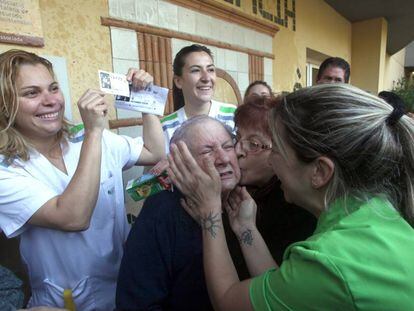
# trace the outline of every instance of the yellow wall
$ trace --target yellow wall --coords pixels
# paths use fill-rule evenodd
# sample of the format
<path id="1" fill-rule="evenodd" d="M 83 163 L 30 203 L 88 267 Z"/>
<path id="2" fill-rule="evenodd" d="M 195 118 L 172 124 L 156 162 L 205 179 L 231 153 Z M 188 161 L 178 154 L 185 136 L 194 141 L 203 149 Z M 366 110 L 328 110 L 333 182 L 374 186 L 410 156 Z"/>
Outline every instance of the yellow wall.
<path id="1" fill-rule="evenodd" d="M 351 62 L 351 38 L 352 32 L 351 23 L 339 14 L 323 0 L 296 0 L 296 31 L 294 31 L 292 26 L 293 22 L 291 18 L 288 19 L 288 27 L 277 25 L 280 29 L 276 35 L 273 42 L 273 48 L 275 56 L 273 74 L 273 87 L 275 91 L 292 91 L 294 84 L 298 82 L 305 86 L 306 84 L 306 48 L 310 48 L 321 53 L 332 56 L 339 56 Z M 259 19 L 263 19 L 260 14 L 256 15 L 252 12 L 252 0 L 241 1 L 241 6 L 240 10 L 253 16 Z M 275 14 L 276 1 L 272 0 L 264 0 L 263 4 L 265 11 Z M 234 8 L 239 9 L 234 5 L 228 4 L 222 0 L 216 0 L 216 1 Z M 282 16 L 284 16 L 284 1 L 281 1 L 282 11 Z M 292 10 L 292 1 L 288 0 L 288 8 Z M 296 73 L 298 67 L 302 77 L 299 79 Z"/>
<path id="2" fill-rule="evenodd" d="M 340 15 L 322 0 L 298 0 L 296 3 L 296 31 L 292 31 L 291 28 L 280 27 L 280 31 L 276 34 L 273 47 L 275 56 L 274 69 L 274 88 L 278 91 L 292 91 L 293 85 L 298 82 L 305 86 L 306 84 L 306 48 L 310 48 L 321 53 L 332 56 L 338 56 L 343 58 L 350 62 L 351 54 L 351 23 Z M 295 72 L 298 67 L 301 73 L 301 78 L 300 80 Z"/>
<path id="3" fill-rule="evenodd" d="M 100 26 L 100 16 L 108 16 L 108 7 L 107 0 L 95 0 L 91 1 L 75 0 L 68 1 L 50 0 L 40 0 L 40 7 L 45 46 L 42 48 L 32 48 L 21 46 L 4 44 L 0 44 L 0 52 L 13 48 L 23 49 L 40 54 L 58 56 L 66 59 L 72 104 L 72 110 L 73 118 L 78 123 L 80 119 L 76 103 L 79 98 L 87 88 L 98 88 L 98 69 L 112 71 L 112 66 L 110 36 L 108 27 Z M 111 118 L 115 116 L 115 111 L 112 107 L 110 113 Z"/>
<path id="4" fill-rule="evenodd" d="M 306 75 L 306 49 L 308 48 L 329 56 L 338 56 L 343 58 L 351 64 L 351 83 L 374 94 L 383 89 L 391 89 L 394 82 L 404 75 L 404 51 L 391 56 L 386 53 L 387 31 L 387 23 L 385 19 L 380 18 L 358 22 L 352 24 L 338 13 L 323 0 L 296 0 L 296 31 L 292 31 L 292 18 L 288 20 L 288 27 L 279 26 L 280 30 L 275 36 L 273 48 L 275 57 L 273 75 L 273 86 L 276 91 L 291 91 L 294 84 L 298 82 L 305 87 Z M 259 19 L 264 19 L 259 15 L 252 14 L 252 0 L 242 1 L 240 10 Z M 264 9 L 274 14 L 276 1 L 264 0 Z M 300 71 L 301 79 L 296 75 L 297 67 Z M 291 0 L 288 0 L 288 5 L 291 9 Z M 234 5 L 225 4 L 234 8 L 238 8 Z M 222 0 L 215 0 L 221 3 L 226 3 Z M 282 8 L 285 1 L 281 1 Z"/>
<path id="5" fill-rule="evenodd" d="M 214 96 L 214 100 L 220 101 L 222 102 L 229 103 L 233 104 L 237 106 L 238 104 L 236 95 L 233 89 L 229 83 L 225 80 L 221 78 L 217 77 L 216 82 L 216 84 Z"/>
<path id="6" fill-rule="evenodd" d="M 383 88 L 384 77 L 386 73 L 386 58 L 387 54 L 386 50 L 387 46 L 388 26 L 388 23 L 384 18 L 380 18 L 381 21 L 379 26 L 381 35 L 380 48 L 379 47 L 380 57 L 379 65 L 378 84 L 378 92 L 382 90 Z"/>
<path id="7" fill-rule="evenodd" d="M 387 53 L 385 60 L 385 72 L 383 82 L 383 88 L 379 91 L 384 90 L 392 90 L 396 82 L 404 76 L 404 70 L 405 54 L 406 50 L 402 48 L 402 50 L 391 56 Z"/>
<path id="8" fill-rule="evenodd" d="M 352 24 L 322 0 L 296 0 L 296 31 L 292 31 L 292 18 L 288 20 L 289 27 L 279 26 L 280 30 L 274 38 L 273 46 L 275 58 L 273 72 L 273 87 L 275 91 L 292 91 L 294 83 L 298 82 L 305 86 L 306 74 L 306 48 L 328 55 L 342 57 L 351 63 L 351 83 L 372 92 L 392 88 L 392 81 L 396 81 L 403 73 L 403 56 L 399 55 L 390 56 L 385 53 L 386 35 L 386 21 L 382 18 Z M 112 70 L 110 36 L 108 28 L 100 25 L 100 16 L 108 16 L 108 5 L 107 0 L 84 1 L 80 0 L 65 1 L 53 0 L 40 0 L 40 7 L 45 44 L 44 48 L 33 48 L 4 44 L 0 44 L 0 52 L 12 48 L 20 48 L 42 54 L 64 57 L 67 61 L 73 116 L 76 122 L 81 120 L 75 102 L 88 87 L 98 88 L 97 69 Z M 260 15 L 254 15 L 252 11 L 252 0 L 241 1 L 241 10 L 258 18 L 263 19 Z M 264 8 L 269 12 L 275 12 L 275 1 L 263 0 Z M 116 117 L 113 107 L 110 112 L 110 118 Z M 236 8 L 222 0 L 216 0 L 221 3 Z M 296 72 L 299 67 L 301 78 L 298 77 Z M 290 8 L 292 1 L 287 1 Z M 282 7 L 285 1 L 281 1 Z"/>
<path id="9" fill-rule="evenodd" d="M 343 17 L 324 1 L 320 0 L 298 0 L 296 7 L 296 25 L 295 44 L 298 57 L 297 57 L 302 75 L 300 82 L 302 86 L 306 86 L 306 47 L 326 55 L 342 57 L 351 64 L 351 36 L 352 32 L 351 23 Z M 283 58 L 278 57 L 277 50 L 283 48 L 283 44 L 278 41 L 278 37 L 276 34 L 275 48 L 275 55 L 281 66 L 275 66 L 276 87 L 278 87 L 278 79 L 283 77 L 278 72 L 278 67 L 285 66 L 286 62 Z M 290 91 L 289 87 L 289 81 L 284 81 L 284 85 L 280 89 Z M 289 31 L 285 27 L 282 31 Z"/>
<path id="10" fill-rule="evenodd" d="M 370 92 L 376 94 L 381 87 L 382 89 L 382 79 L 379 78 L 380 74 L 384 75 L 385 57 L 386 31 L 387 27 L 385 19 L 381 18 L 377 18 L 354 23 L 352 26 L 352 66 L 351 70 L 352 80 L 352 84 Z"/>

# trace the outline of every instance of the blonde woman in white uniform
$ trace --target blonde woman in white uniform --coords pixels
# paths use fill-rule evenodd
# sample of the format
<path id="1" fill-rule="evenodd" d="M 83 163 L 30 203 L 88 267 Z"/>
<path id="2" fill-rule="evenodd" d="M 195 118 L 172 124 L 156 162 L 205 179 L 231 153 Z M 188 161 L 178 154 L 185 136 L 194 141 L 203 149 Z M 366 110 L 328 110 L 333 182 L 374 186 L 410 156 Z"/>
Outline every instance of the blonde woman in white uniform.
<path id="1" fill-rule="evenodd" d="M 111 310 L 115 307 L 114 300 L 117 273 L 122 255 L 122 248 L 129 229 L 125 216 L 122 177 L 122 170 L 135 164 L 144 165 L 154 164 L 164 156 L 164 144 L 161 126 L 157 116 L 144 115 L 143 138 L 131 139 L 105 130 L 107 106 L 103 93 L 95 90 L 87 90 L 77 102 L 84 125 L 71 128 L 63 116 L 65 102 L 59 86 L 55 79 L 52 66 L 47 60 L 32 53 L 18 50 L 11 50 L 0 55 L 0 228 L 9 237 L 21 236 L 21 256 L 28 269 L 32 290 L 29 306 L 48 306 L 63 307 L 63 289 L 71 289 L 78 310 Z M 130 70 L 127 77 L 135 87 L 144 87 L 152 78 L 142 71 Z"/>

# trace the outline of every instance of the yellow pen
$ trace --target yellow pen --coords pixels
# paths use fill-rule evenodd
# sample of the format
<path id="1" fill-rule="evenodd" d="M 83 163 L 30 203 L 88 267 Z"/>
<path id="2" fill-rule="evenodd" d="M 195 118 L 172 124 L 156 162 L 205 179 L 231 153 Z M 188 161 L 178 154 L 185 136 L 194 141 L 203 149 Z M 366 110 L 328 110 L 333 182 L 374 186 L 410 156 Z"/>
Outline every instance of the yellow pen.
<path id="1" fill-rule="evenodd" d="M 72 290 L 70 289 L 65 289 L 63 293 L 64 303 L 64 308 L 70 311 L 76 311 L 76 306 L 74 302 L 72 294 Z"/>

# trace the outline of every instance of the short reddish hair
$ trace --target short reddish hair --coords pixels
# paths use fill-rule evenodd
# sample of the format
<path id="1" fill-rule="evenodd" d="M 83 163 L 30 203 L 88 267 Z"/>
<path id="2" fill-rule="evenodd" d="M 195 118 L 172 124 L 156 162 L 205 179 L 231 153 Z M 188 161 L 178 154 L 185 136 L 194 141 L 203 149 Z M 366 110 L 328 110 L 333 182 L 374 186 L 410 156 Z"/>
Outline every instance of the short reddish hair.
<path id="1" fill-rule="evenodd" d="M 243 128 L 259 130 L 264 134 L 271 137 L 271 132 L 268 123 L 269 113 L 272 108 L 277 106 L 281 101 L 280 97 L 273 98 L 257 97 L 248 98 L 245 103 L 239 106 L 235 111 L 234 120 L 236 128 Z"/>

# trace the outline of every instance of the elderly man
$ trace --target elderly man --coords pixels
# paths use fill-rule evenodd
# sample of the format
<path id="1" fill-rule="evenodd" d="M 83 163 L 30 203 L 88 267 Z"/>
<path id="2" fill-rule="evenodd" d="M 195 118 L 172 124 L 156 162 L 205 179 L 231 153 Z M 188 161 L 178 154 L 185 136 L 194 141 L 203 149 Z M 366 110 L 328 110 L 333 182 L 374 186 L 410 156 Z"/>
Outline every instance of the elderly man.
<path id="1" fill-rule="evenodd" d="M 172 192 L 164 191 L 147 199 L 132 229 L 128 238 L 119 274 L 116 298 L 117 310 L 212 310 L 205 283 L 202 259 L 202 239 L 200 227 L 185 211 L 180 204 L 180 200 L 184 198 L 177 188 Z M 212 159 L 221 179 L 222 185 L 222 199 L 225 200 L 230 191 L 234 189 L 240 178 L 240 172 L 234 147 L 231 131 L 218 121 L 207 116 L 203 115 L 194 117 L 186 121 L 174 134 L 170 143 L 175 143 L 181 140 L 187 144 L 191 153 L 201 167 L 205 165 L 204 159 L 208 158 Z"/>
<path id="2" fill-rule="evenodd" d="M 330 83 L 349 83 L 350 73 L 350 66 L 348 62 L 343 59 L 339 57 L 331 57 L 324 60 L 322 64 L 320 65 L 317 77 L 317 84 Z"/>

